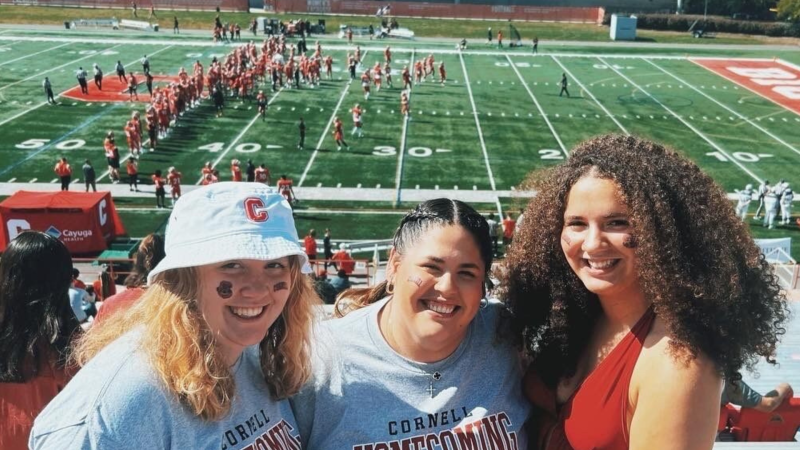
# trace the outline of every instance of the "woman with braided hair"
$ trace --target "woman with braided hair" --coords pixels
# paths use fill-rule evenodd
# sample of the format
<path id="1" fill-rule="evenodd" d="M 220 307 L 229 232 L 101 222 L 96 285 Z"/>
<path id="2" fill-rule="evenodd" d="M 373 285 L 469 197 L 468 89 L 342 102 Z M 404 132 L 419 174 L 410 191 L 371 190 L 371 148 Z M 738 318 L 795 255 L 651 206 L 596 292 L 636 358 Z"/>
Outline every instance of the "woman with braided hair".
<path id="1" fill-rule="evenodd" d="M 471 207 L 457 200 L 437 199 L 424 202 L 405 216 L 395 234 L 387 268 L 387 280 L 370 289 L 344 291 L 335 306 L 337 318 L 323 323 L 316 337 L 312 380 L 292 401 L 303 445 L 307 449 L 352 449 L 383 448 L 390 441 L 399 448 L 471 448 L 475 449 L 526 448 L 527 440 L 523 426 L 530 408 L 522 394 L 520 365 L 513 347 L 495 339 L 500 303 L 485 300 L 492 260 L 492 244 L 487 221 Z"/>
<path id="2" fill-rule="evenodd" d="M 712 449 L 716 432 L 723 378 L 736 380 L 743 365 L 751 369 L 760 356 L 774 362 L 774 351 L 789 311 L 773 273 L 720 187 L 691 161 L 660 145 L 634 137 L 606 135 L 585 142 L 574 149 L 567 161 L 543 176 L 536 174 L 526 188 L 536 189 L 538 195 L 529 203 L 525 223 L 517 232 L 501 276 L 500 297 L 505 299 L 512 317 L 507 329 L 531 361 L 525 380 L 526 393 L 536 406 L 539 434 L 535 439 L 540 449 Z"/>

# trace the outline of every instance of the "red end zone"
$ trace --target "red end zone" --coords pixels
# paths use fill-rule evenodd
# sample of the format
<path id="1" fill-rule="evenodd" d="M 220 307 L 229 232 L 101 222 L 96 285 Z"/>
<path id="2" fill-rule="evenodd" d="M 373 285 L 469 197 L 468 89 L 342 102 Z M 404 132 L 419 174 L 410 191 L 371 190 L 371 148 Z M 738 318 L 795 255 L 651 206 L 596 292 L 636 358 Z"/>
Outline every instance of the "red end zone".
<path id="1" fill-rule="evenodd" d="M 89 94 L 82 94 L 79 84 L 61 94 L 61 97 L 77 100 L 91 102 L 117 102 L 130 101 L 127 82 L 119 80 L 116 75 L 108 75 L 103 78 L 102 85 L 102 90 L 99 90 L 95 84 L 92 76 L 87 77 L 88 88 Z M 139 74 L 138 95 L 138 101 L 150 103 L 151 99 L 145 85 L 143 76 Z M 153 75 L 153 79 L 154 89 L 156 84 L 162 84 L 175 82 L 179 82 L 179 78 L 176 76 Z"/>
<path id="2" fill-rule="evenodd" d="M 738 60 L 690 58 L 691 61 L 795 113 L 800 115 L 800 69 L 782 61 L 754 60 Z"/>

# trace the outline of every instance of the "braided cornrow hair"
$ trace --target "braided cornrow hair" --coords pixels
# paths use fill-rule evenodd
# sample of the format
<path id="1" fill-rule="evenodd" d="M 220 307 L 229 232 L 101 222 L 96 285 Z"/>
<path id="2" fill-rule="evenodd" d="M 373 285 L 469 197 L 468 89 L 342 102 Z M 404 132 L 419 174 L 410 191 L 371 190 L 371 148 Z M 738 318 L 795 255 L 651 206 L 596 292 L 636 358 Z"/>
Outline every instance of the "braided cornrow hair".
<path id="1" fill-rule="evenodd" d="M 467 204 L 458 200 L 441 198 L 426 201 L 418 205 L 403 217 L 393 237 L 393 247 L 396 253 L 401 256 L 411 247 L 416 244 L 423 235 L 433 227 L 460 225 L 474 237 L 485 265 L 485 288 L 491 288 L 491 282 L 488 277 L 492 264 L 492 246 L 488 224 L 483 216 Z M 387 291 L 388 279 L 370 288 L 356 289 L 349 289 L 338 296 L 334 309 L 334 315 L 341 318 L 348 313 L 376 302 L 390 294 L 391 288 Z"/>

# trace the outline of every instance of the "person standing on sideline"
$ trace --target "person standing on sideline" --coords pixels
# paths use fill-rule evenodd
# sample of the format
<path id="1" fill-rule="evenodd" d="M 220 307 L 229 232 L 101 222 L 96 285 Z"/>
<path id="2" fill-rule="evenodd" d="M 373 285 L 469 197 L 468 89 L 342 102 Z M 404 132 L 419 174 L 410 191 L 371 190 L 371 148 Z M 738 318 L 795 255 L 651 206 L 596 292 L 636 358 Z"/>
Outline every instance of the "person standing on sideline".
<path id="1" fill-rule="evenodd" d="M 94 82 L 98 90 L 102 90 L 102 87 L 103 73 L 101 69 L 98 65 L 99 64 L 94 63 L 93 65 L 94 75 Z"/>
<path id="2" fill-rule="evenodd" d="M 539 43 L 538 37 L 534 37 L 533 41 L 532 52 L 534 54 L 538 54 L 538 41 Z"/>
<path id="3" fill-rule="evenodd" d="M 516 230 L 519 230 L 522 225 L 524 217 L 524 208 L 520 208 L 519 210 L 519 214 L 516 220 Z"/>
<path id="4" fill-rule="evenodd" d="M 165 181 L 162 175 L 161 170 L 157 169 L 152 176 L 153 183 L 155 187 L 155 192 L 157 203 L 157 208 L 161 209 L 165 207 Z"/>
<path id="5" fill-rule="evenodd" d="M 304 246 L 305 252 L 311 264 L 313 264 L 315 260 L 316 262 L 317 252 L 316 233 L 315 229 L 310 229 L 308 233 L 304 239 Z"/>
<path id="6" fill-rule="evenodd" d="M 88 94 L 88 87 L 86 78 L 88 74 L 81 66 L 76 73 L 76 77 L 79 83 L 81 90 L 81 94 Z"/>
<path id="7" fill-rule="evenodd" d="M 153 77 L 149 71 L 145 73 L 145 84 L 149 94 L 151 97 L 153 94 Z"/>
<path id="8" fill-rule="evenodd" d="M 323 242 L 323 248 L 325 261 L 324 265 L 324 269 L 327 270 L 328 264 L 330 264 L 336 267 L 335 264 L 328 262 L 332 259 L 334 252 L 333 254 L 330 232 L 331 231 L 326 227 Z"/>
<path id="9" fill-rule="evenodd" d="M 152 18 L 156 18 L 157 20 L 157 16 L 155 11 L 154 4 L 151 4 L 149 13 L 148 20 Z"/>
<path id="10" fill-rule="evenodd" d="M 487 223 L 489 227 L 489 233 L 492 244 L 492 251 L 494 256 L 498 256 L 499 252 L 498 242 L 500 237 L 500 230 L 501 228 L 493 213 L 490 213 L 487 218 Z"/>
<path id="11" fill-rule="evenodd" d="M 115 70 L 118 76 L 118 80 L 121 82 L 127 83 L 127 78 L 126 74 L 125 69 L 122 63 L 118 60 L 115 66 Z"/>
<path id="12" fill-rule="evenodd" d="M 560 82 L 561 86 L 561 90 L 559 96 L 560 98 L 565 92 L 569 98 L 571 96 L 570 95 L 568 91 L 568 81 L 565 73 L 562 73 L 562 77 Z"/>
<path id="13" fill-rule="evenodd" d="M 72 170 L 65 157 L 62 157 L 57 163 L 54 169 L 55 172 L 58 176 L 61 182 L 61 191 L 68 191 L 71 178 Z"/>
<path id="14" fill-rule="evenodd" d="M 503 35 L 502 30 L 499 30 L 497 34 L 498 47 L 502 47 L 503 45 L 502 40 L 503 42 Z"/>
<path id="15" fill-rule="evenodd" d="M 137 12 L 138 8 L 138 7 L 135 1 L 133 1 L 131 5 L 133 16 L 134 18 L 138 18 Z"/>
<path id="16" fill-rule="evenodd" d="M 765 194 L 764 202 L 765 208 L 765 216 L 763 226 L 774 230 L 774 220 L 777 215 L 779 206 L 780 196 L 778 193 L 782 191 L 781 187 L 781 183 L 778 183 Z"/>
<path id="17" fill-rule="evenodd" d="M 246 168 L 247 182 L 254 182 L 255 180 L 255 172 L 256 168 L 252 161 L 253 160 L 248 160 Z"/>
<path id="18" fill-rule="evenodd" d="M 306 126 L 302 117 L 300 117 L 298 126 L 299 138 L 299 142 L 297 147 L 302 150 L 304 149 L 304 145 L 306 130 Z"/>
<path id="19" fill-rule="evenodd" d="M 45 77 L 44 81 L 43 82 L 43 88 L 47 98 L 47 103 L 50 104 L 56 104 L 56 103 L 53 92 L 51 83 L 48 77 Z"/>
<path id="20" fill-rule="evenodd" d="M 180 34 L 179 27 L 179 21 L 177 17 L 178 16 L 174 16 L 173 30 L 173 34 Z"/>
<path id="21" fill-rule="evenodd" d="M 752 200 L 753 193 L 752 184 L 747 184 L 744 190 L 735 190 L 738 194 L 738 202 L 736 208 L 736 215 L 741 218 L 742 221 L 745 221 L 749 205 Z"/>
<path id="22" fill-rule="evenodd" d="M 781 219 L 782 217 L 781 223 L 784 225 L 789 225 L 791 217 L 791 211 L 793 199 L 793 192 L 791 188 L 787 187 L 784 191 L 781 197 L 780 201 Z"/>
<path id="23" fill-rule="evenodd" d="M 143 73 L 147 73 L 151 71 L 150 63 L 149 59 L 145 53 L 141 59 L 140 61 L 142 66 L 142 69 Z"/>
<path id="24" fill-rule="evenodd" d="M 766 194 L 770 191 L 770 187 L 769 180 L 764 180 L 762 184 L 759 185 L 757 193 L 757 199 L 759 204 L 756 212 L 754 216 L 754 220 L 757 220 L 762 210 L 765 206 L 765 198 Z"/>
<path id="25" fill-rule="evenodd" d="M 139 192 L 138 187 L 138 165 L 136 159 L 132 156 L 126 161 L 126 171 L 128 175 L 128 179 L 130 191 L 134 191 Z"/>
<path id="26" fill-rule="evenodd" d="M 86 159 L 82 168 L 85 184 L 86 192 L 89 192 L 90 185 L 93 191 L 93 192 L 97 192 L 96 185 L 96 174 L 94 169 L 89 159 Z"/>
<path id="27" fill-rule="evenodd" d="M 492 33 L 492 29 L 490 26 L 487 31 L 487 38 L 488 44 L 492 44 L 493 35 Z"/>
<path id="28" fill-rule="evenodd" d="M 511 245 L 516 227 L 516 221 L 512 217 L 510 213 L 507 213 L 505 218 L 502 222 L 503 234 L 503 244 L 506 248 Z"/>
<path id="29" fill-rule="evenodd" d="M 270 172 L 266 165 L 262 163 L 255 171 L 255 181 L 266 185 L 270 185 L 271 179 Z"/>

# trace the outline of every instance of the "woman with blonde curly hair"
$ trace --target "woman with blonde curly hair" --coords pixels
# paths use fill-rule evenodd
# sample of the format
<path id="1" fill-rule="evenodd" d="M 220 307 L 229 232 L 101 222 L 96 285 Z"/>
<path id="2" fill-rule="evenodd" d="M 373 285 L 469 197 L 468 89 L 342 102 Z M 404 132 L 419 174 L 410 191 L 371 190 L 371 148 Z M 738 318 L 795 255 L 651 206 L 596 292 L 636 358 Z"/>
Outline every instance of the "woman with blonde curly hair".
<path id="1" fill-rule="evenodd" d="M 568 160 L 528 186 L 539 192 L 528 206 L 525 223 L 518 231 L 502 274 L 501 291 L 511 313 L 510 331 L 531 360 L 525 383 L 526 393 L 538 408 L 538 449 L 711 449 L 715 438 L 723 378 L 736 379 L 742 366 L 752 368 L 759 356 L 772 360 L 788 309 L 772 271 L 721 189 L 692 162 L 663 146 L 633 137 L 601 136 L 578 145 Z"/>
<path id="2" fill-rule="evenodd" d="M 305 275 L 311 271 L 298 239 L 289 205 L 273 190 L 260 184 L 227 182 L 210 185 L 183 196 L 172 213 L 166 235 L 166 256 L 148 276 L 149 288 L 126 314 L 114 314 L 79 341 L 72 359 L 83 368 L 73 380 L 37 419 L 30 440 L 31 449 L 110 448 L 118 449 L 169 448 L 300 448 L 297 427 L 287 397 L 297 392 L 309 376 L 309 342 L 314 306 L 319 300 Z"/>

